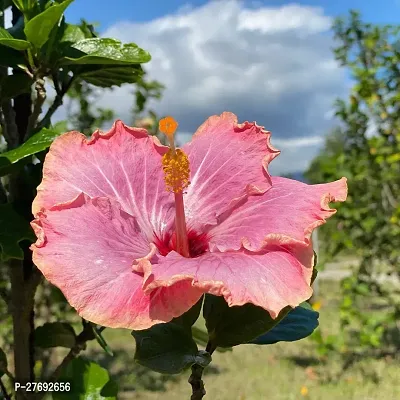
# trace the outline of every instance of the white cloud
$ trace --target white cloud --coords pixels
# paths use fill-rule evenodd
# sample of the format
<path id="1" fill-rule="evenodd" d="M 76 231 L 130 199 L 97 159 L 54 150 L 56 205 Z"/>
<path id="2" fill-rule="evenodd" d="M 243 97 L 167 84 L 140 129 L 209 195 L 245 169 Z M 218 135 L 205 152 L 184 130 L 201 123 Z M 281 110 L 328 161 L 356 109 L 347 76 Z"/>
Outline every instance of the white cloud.
<path id="1" fill-rule="evenodd" d="M 161 101 L 149 104 L 160 115 L 172 115 L 178 120 L 180 128 L 179 141 L 184 142 L 208 116 L 226 111 L 236 112 L 240 121 L 256 121 L 272 132 L 272 143 L 283 152 L 271 165 L 271 172 L 275 174 L 304 170 L 315 155 L 323 142 L 323 137 L 333 125 L 333 100 L 347 91 L 348 83 L 345 73 L 335 62 L 331 49 L 333 44 L 330 32 L 331 17 L 325 15 L 322 8 L 292 4 L 276 7 L 268 7 L 256 2 L 246 6 L 238 0 L 211 1 L 202 7 L 185 6 L 176 13 L 147 22 L 137 23 L 126 21 L 116 22 L 102 36 L 118 38 L 124 42 L 134 42 L 151 53 L 152 61 L 145 66 L 151 79 L 156 79 L 165 84 L 167 88 Z M 113 108 L 118 118 L 131 123 L 132 86 L 126 85 L 118 89 L 105 91 L 95 106 Z M 55 120 L 65 118 L 65 107 L 56 112 Z M 11 14 L 7 9 L 6 19 L 10 24 Z"/>
<path id="2" fill-rule="evenodd" d="M 161 115 L 173 115 L 179 122 L 181 132 L 193 132 L 208 116 L 230 110 L 237 114 L 240 121 L 256 121 L 272 132 L 274 145 L 282 150 L 282 154 L 271 165 L 272 172 L 279 173 L 294 171 L 307 167 L 310 160 L 317 152 L 324 136 L 333 125 L 332 110 L 334 99 L 346 92 L 348 84 L 345 73 L 335 62 L 331 49 L 333 42 L 330 32 L 331 18 L 325 14 L 321 8 L 293 4 L 277 7 L 269 7 L 253 4 L 249 9 L 241 2 L 232 0 L 210 2 L 201 7 L 181 9 L 178 13 L 144 23 L 118 22 L 104 32 L 104 36 L 114 37 L 126 42 L 134 42 L 152 53 L 152 60 L 146 67 L 150 77 L 164 83 L 167 88 L 161 101 L 150 105 Z M 99 105 L 115 109 L 119 117 L 130 123 L 131 87 L 127 86 L 111 91 L 107 91 L 102 97 Z M 184 140 L 190 136 L 184 134 L 180 136 Z"/>

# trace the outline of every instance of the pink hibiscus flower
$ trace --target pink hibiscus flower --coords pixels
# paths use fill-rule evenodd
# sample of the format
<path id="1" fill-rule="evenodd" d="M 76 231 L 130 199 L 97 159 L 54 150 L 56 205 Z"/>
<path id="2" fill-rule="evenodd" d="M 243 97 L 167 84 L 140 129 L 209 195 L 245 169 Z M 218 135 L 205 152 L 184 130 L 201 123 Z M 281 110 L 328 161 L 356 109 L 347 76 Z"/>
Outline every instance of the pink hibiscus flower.
<path id="1" fill-rule="evenodd" d="M 108 133 L 96 131 L 89 140 L 79 132 L 69 132 L 54 140 L 44 164 L 43 179 L 33 204 L 34 220 L 32 224 L 38 239 L 32 246 L 34 262 L 48 280 L 61 289 L 68 301 L 85 319 L 104 326 L 144 329 L 161 322 L 167 322 L 187 311 L 206 293 L 223 296 L 231 307 L 251 303 L 266 309 L 274 319 L 283 308 L 289 305 L 295 307 L 311 296 L 310 282 L 313 268 L 312 231 L 336 212 L 327 205 L 332 201 L 345 201 L 347 194 L 346 179 L 319 185 L 309 185 L 285 178 L 269 176 L 267 165 L 280 153 L 270 145 L 270 133 L 254 123 L 237 124 L 237 117 L 230 113 L 210 117 L 198 130 L 191 142 L 176 150 L 170 133 L 171 147 L 164 146 L 144 129 L 128 127 L 118 120 Z"/>

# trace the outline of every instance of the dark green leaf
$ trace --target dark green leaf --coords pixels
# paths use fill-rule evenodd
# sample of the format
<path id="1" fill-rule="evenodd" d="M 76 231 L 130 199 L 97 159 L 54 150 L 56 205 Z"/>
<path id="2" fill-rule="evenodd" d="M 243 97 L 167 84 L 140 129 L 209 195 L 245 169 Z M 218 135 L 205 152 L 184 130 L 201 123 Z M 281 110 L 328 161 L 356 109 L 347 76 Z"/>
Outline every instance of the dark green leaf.
<path id="1" fill-rule="evenodd" d="M 62 347 L 71 348 L 75 345 L 76 341 L 76 336 L 74 330 L 71 325 L 67 323 L 57 322 L 52 323 L 46 323 L 41 326 L 36 328 L 34 334 L 34 340 L 35 346 L 43 348 Z"/>
<path id="2" fill-rule="evenodd" d="M 145 63 L 151 60 L 150 54 L 133 43 L 123 44 L 119 41 L 115 39 L 101 38 L 93 38 L 89 39 L 85 39 L 72 45 L 69 49 L 61 63 L 65 65 L 92 64 L 108 64 L 113 65 L 136 64 Z"/>
<path id="3" fill-rule="evenodd" d="M 7 363 L 7 359 L 6 355 L 2 349 L 0 347 L 0 378 L 1 378 L 7 369 L 8 365 Z"/>
<path id="4" fill-rule="evenodd" d="M 104 350 L 105 352 L 111 356 L 113 356 L 114 355 L 111 349 L 103 337 L 101 331 L 95 326 L 93 326 L 93 331 L 96 339 L 99 344 Z"/>
<path id="5" fill-rule="evenodd" d="M 252 304 L 247 304 L 240 306 L 229 307 L 223 297 L 206 294 L 203 309 L 203 315 L 205 319 L 208 332 L 211 343 L 216 347 L 230 347 L 249 342 L 271 329 L 290 311 L 291 307 L 286 307 L 275 320 L 271 318 L 270 314 L 265 310 Z"/>
<path id="6" fill-rule="evenodd" d="M 2 100 L 14 98 L 19 95 L 25 93 L 30 93 L 32 84 L 33 84 L 33 80 L 27 75 L 19 74 L 17 75 L 10 75 L 6 76 L 1 80 L 0 85 L 0 97 Z"/>
<path id="7" fill-rule="evenodd" d="M 70 382 L 71 391 L 67 392 L 53 392 L 52 394 L 53 400 L 68 400 L 72 399 L 77 400 L 85 400 L 89 399 L 102 400 L 113 400 L 117 398 L 118 390 L 118 386 L 110 378 L 108 371 L 96 363 L 86 359 L 83 357 L 78 357 L 70 362 L 63 371 L 59 379 L 59 382 Z"/>
<path id="8" fill-rule="evenodd" d="M 2 66 L 11 67 L 15 67 L 19 65 L 25 65 L 26 61 L 22 53 L 9 47 L 4 46 L 0 45 L 0 65 Z"/>
<path id="9" fill-rule="evenodd" d="M 65 10 L 74 0 L 67 0 L 59 4 L 55 4 L 49 7 L 44 11 L 33 18 L 26 23 L 24 30 L 27 40 L 39 49 L 46 43 L 49 38 L 51 32 L 56 24 L 58 24 Z"/>
<path id="10" fill-rule="evenodd" d="M 136 66 L 120 66 L 118 67 L 106 65 L 96 65 L 96 68 L 84 69 L 74 74 L 87 82 L 96 86 L 106 88 L 114 86 L 119 86 L 125 83 L 136 83 L 143 74 L 142 70 Z"/>
<path id="11" fill-rule="evenodd" d="M 31 47 L 30 43 L 29 42 L 24 40 L 16 39 L 5 29 L 0 27 L 0 45 L 3 45 L 12 48 L 16 50 L 26 50 Z"/>
<path id="12" fill-rule="evenodd" d="M 136 344 L 135 360 L 140 364 L 154 371 L 166 374 L 178 374 L 195 363 L 198 352 L 197 345 L 193 340 L 190 333 L 183 327 L 171 322 L 164 324 L 158 324 L 148 329 L 139 331 L 132 331 Z"/>
<path id="13" fill-rule="evenodd" d="M 176 324 L 180 325 L 186 328 L 191 329 L 192 325 L 196 322 L 200 314 L 201 309 L 203 302 L 203 295 L 200 300 L 189 310 L 185 313 L 183 314 L 179 317 L 173 319 L 172 322 Z"/>
<path id="14" fill-rule="evenodd" d="M 6 261 L 12 258 L 23 260 L 24 256 L 23 252 L 19 245 L 22 240 L 28 240 L 33 242 L 35 240 L 35 236 L 30 226 L 29 222 L 15 211 L 12 204 L 9 203 L 5 204 L 0 204 L 0 261 Z"/>
<path id="15" fill-rule="evenodd" d="M 34 135 L 28 140 L 24 144 L 17 148 L 4 153 L 0 153 L 0 176 L 4 175 L 9 173 L 9 168 L 11 164 L 14 164 L 48 148 L 56 137 L 60 135 L 60 133 L 46 128 L 43 128 L 42 130 Z"/>
<path id="16" fill-rule="evenodd" d="M 299 340 L 311 335 L 318 326 L 319 313 L 313 310 L 311 306 L 307 303 L 303 303 L 289 312 L 282 320 L 269 331 L 251 342 L 253 344 L 261 344 L 263 345 L 276 343 L 280 341 L 285 341 L 290 342 Z"/>

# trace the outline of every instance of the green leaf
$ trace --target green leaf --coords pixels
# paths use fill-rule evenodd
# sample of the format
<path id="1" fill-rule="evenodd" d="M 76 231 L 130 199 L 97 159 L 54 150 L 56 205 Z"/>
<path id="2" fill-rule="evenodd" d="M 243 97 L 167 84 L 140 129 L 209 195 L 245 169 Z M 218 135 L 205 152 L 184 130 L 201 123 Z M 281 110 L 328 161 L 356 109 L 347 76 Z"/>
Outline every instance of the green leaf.
<path id="1" fill-rule="evenodd" d="M 7 359 L 6 355 L 2 349 L 0 347 L 0 378 L 1 378 L 7 369 L 8 366 Z"/>
<path id="2" fill-rule="evenodd" d="M 182 326 L 169 322 L 171 323 L 158 324 L 148 329 L 139 331 L 132 331 L 136 344 L 135 360 L 140 364 L 154 371 L 166 374 L 177 374 L 190 367 L 196 363 L 196 357 L 198 353 L 197 345 L 193 340 L 190 333 Z"/>
<path id="3" fill-rule="evenodd" d="M 105 352 L 111 356 L 113 356 L 114 355 L 111 349 L 103 337 L 100 329 L 95 326 L 93 326 L 93 331 L 96 339 L 100 346 L 103 348 Z"/>
<path id="4" fill-rule="evenodd" d="M 77 400 L 86 400 L 90 399 L 97 400 L 113 400 L 117 399 L 118 387 L 116 383 L 112 380 L 110 378 L 108 371 L 96 363 L 83 357 L 78 357 L 66 365 L 58 381 L 61 382 L 70 382 L 70 386 L 71 390 L 67 392 L 53 392 L 52 394 L 53 400 L 68 400 L 72 399 Z"/>
<path id="5" fill-rule="evenodd" d="M 311 335 L 318 326 L 319 313 L 313 310 L 309 304 L 305 302 L 292 310 L 276 325 L 266 333 L 257 338 L 250 343 L 254 344 L 263 345 L 273 344 L 282 341 L 290 342 L 299 340 Z"/>
<path id="6" fill-rule="evenodd" d="M 8 173 L 11 165 L 21 161 L 39 152 L 46 150 L 51 144 L 56 137 L 60 135 L 60 133 L 47 128 L 43 128 L 42 130 L 34 135 L 22 145 L 17 148 L 4 153 L 0 153 L 0 177 Z"/>
<path id="7" fill-rule="evenodd" d="M 12 48 L 16 50 L 26 50 L 31 47 L 30 43 L 29 42 L 24 40 L 16 39 L 5 29 L 0 27 L 0 45 L 3 45 Z"/>
<path id="8" fill-rule="evenodd" d="M 20 11 L 24 13 L 24 12 L 28 12 L 32 10 L 35 6 L 36 4 L 36 0 L 13 0 L 13 2 Z"/>
<path id="9" fill-rule="evenodd" d="M 52 323 L 46 323 L 41 326 L 36 328 L 34 334 L 34 340 L 35 346 L 42 348 L 63 347 L 67 348 L 71 348 L 75 345 L 76 341 L 76 336 L 74 330 L 71 325 L 67 323 L 57 322 Z"/>
<path id="10" fill-rule="evenodd" d="M 69 48 L 61 64 L 66 65 L 97 64 L 107 64 L 114 65 L 135 64 L 145 63 L 151 60 L 150 54 L 133 43 L 123 44 L 119 41 L 115 39 L 101 38 L 91 38 L 82 40 L 76 43 Z"/>
<path id="11" fill-rule="evenodd" d="M 135 65 L 133 66 L 121 66 L 97 65 L 90 68 L 78 70 L 74 75 L 78 76 L 85 81 L 98 87 L 107 88 L 114 86 L 119 86 L 125 83 L 136 83 L 143 74 L 142 69 Z"/>
<path id="12" fill-rule="evenodd" d="M 32 18 L 25 26 L 24 30 L 27 40 L 39 49 L 46 43 L 49 38 L 51 32 L 55 25 L 58 24 L 65 10 L 74 0 L 67 0 L 59 4 L 55 4 L 47 8 L 46 10 Z"/>
<path id="13" fill-rule="evenodd" d="M 265 310 L 252 304 L 247 304 L 240 306 L 229 307 L 223 297 L 206 294 L 203 309 L 203 315 L 205 319 L 210 341 L 215 347 L 232 347 L 240 344 L 247 343 L 273 328 L 292 308 L 286 307 L 275 320 L 271 318 L 270 314 Z"/>
<path id="14" fill-rule="evenodd" d="M 0 261 L 7 261 L 13 258 L 22 260 L 24 256 L 23 252 L 19 245 L 22 240 L 28 240 L 32 242 L 35 240 L 35 236 L 30 226 L 29 222 L 15 211 L 11 203 L 4 204 L 0 204 Z"/>
<path id="15" fill-rule="evenodd" d="M 27 75 L 20 74 L 16 75 L 8 75 L 3 78 L 0 83 L 0 98 L 3 100 L 14 98 L 19 95 L 25 93 L 30 93 L 32 84 L 33 84 L 33 80 Z"/>
<path id="16" fill-rule="evenodd" d="M 75 43 L 85 39 L 86 38 L 84 33 L 81 28 L 77 25 L 69 24 L 65 24 L 62 37 L 61 38 L 61 43 Z"/>

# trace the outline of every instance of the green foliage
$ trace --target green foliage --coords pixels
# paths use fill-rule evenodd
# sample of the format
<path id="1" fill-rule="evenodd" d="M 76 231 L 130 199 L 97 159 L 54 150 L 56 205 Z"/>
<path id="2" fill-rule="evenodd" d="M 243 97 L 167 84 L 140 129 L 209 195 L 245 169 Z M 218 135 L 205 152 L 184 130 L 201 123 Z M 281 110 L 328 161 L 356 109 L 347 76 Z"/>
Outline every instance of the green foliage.
<path id="1" fill-rule="evenodd" d="M 83 400 L 87 399 L 106 400 L 114 400 L 117 398 L 118 390 L 118 386 L 110 377 L 108 372 L 98 364 L 83 357 L 78 357 L 70 362 L 63 371 L 58 381 L 60 382 L 69 382 L 71 391 L 59 392 L 53 392 L 52 396 L 54 400 L 66 400 L 70 399 Z"/>
<path id="2" fill-rule="evenodd" d="M 355 82 L 347 101 L 337 100 L 336 113 L 342 124 L 328 138 L 324 149 L 311 165 L 306 176 L 315 183 L 337 179 L 345 175 L 349 180 L 349 195 L 347 201 L 339 205 L 337 217 L 320 229 L 321 239 L 325 252 L 332 256 L 342 251 L 354 251 L 360 258 L 360 265 L 351 278 L 342 283 L 343 297 L 341 308 L 342 331 L 346 338 L 345 342 L 353 342 L 355 330 L 359 331 L 359 345 L 366 348 L 381 346 L 385 330 L 393 328 L 393 323 L 400 314 L 400 289 L 394 280 L 400 277 L 400 247 L 397 242 L 400 235 L 400 77 L 400 53 L 396 45 L 400 39 L 398 26 L 379 26 L 362 22 L 358 13 L 352 11 L 348 19 L 338 19 L 333 27 L 338 45 L 335 51 L 336 57 L 343 66 L 349 68 Z M 380 298 L 381 319 L 365 311 L 365 305 L 375 298 Z"/>
<path id="3" fill-rule="evenodd" d="M 26 50 L 31 47 L 31 45 L 28 41 L 17 39 L 14 38 L 6 29 L 2 28 L 0 28 L 0 45 L 6 46 L 12 48 L 16 50 Z"/>
<path id="4" fill-rule="evenodd" d="M 203 309 L 203 315 L 205 319 L 210 341 L 214 347 L 231 347 L 250 342 L 271 329 L 290 311 L 291 307 L 286 307 L 279 315 L 276 319 L 272 319 L 269 313 L 262 308 L 251 304 L 247 304 L 240 306 L 229 307 L 223 297 L 206 294 Z"/>
<path id="5" fill-rule="evenodd" d="M 136 344 L 135 360 L 140 364 L 157 372 L 168 374 L 177 374 L 190 367 L 199 361 L 203 362 L 202 356 L 198 354 L 197 344 L 193 341 L 190 333 L 183 326 L 170 322 L 171 323 L 158 324 L 146 330 L 132 331 Z"/>
<path id="6" fill-rule="evenodd" d="M 43 128 L 40 132 L 37 133 L 29 139 L 22 145 L 17 148 L 4 153 L 0 153 L 0 176 L 10 173 L 10 166 L 11 166 L 27 159 L 27 158 L 31 159 L 31 156 L 43 151 L 49 148 L 54 139 L 61 133 L 50 129 Z"/>
<path id="7" fill-rule="evenodd" d="M 71 348 L 75 345 L 76 341 L 76 336 L 74 330 L 71 325 L 67 323 L 57 322 L 47 323 L 35 329 L 34 340 L 35 346 L 42 348 L 63 347 L 67 348 Z"/>
<path id="8" fill-rule="evenodd" d="M 35 237 L 28 221 L 24 219 L 21 215 L 17 213 L 11 203 L 7 203 L 5 204 L 0 204 L 0 261 L 7 261 L 13 258 L 23 260 L 24 254 L 19 244 L 23 240 L 35 241 Z"/>
<path id="9" fill-rule="evenodd" d="M 113 65 L 146 63 L 151 59 L 150 55 L 147 51 L 143 50 L 133 43 L 123 44 L 119 41 L 115 39 L 99 38 L 91 38 L 82 40 L 72 45 L 61 62 L 62 65 L 78 65 L 85 64 L 104 65 L 109 64 Z"/>
<path id="10" fill-rule="evenodd" d="M 56 2 L 50 6 L 27 22 L 24 29 L 24 32 L 28 41 L 39 50 L 51 37 L 51 33 L 53 29 L 59 22 L 63 14 L 66 9 L 74 0 L 66 0 L 58 4 Z"/>

